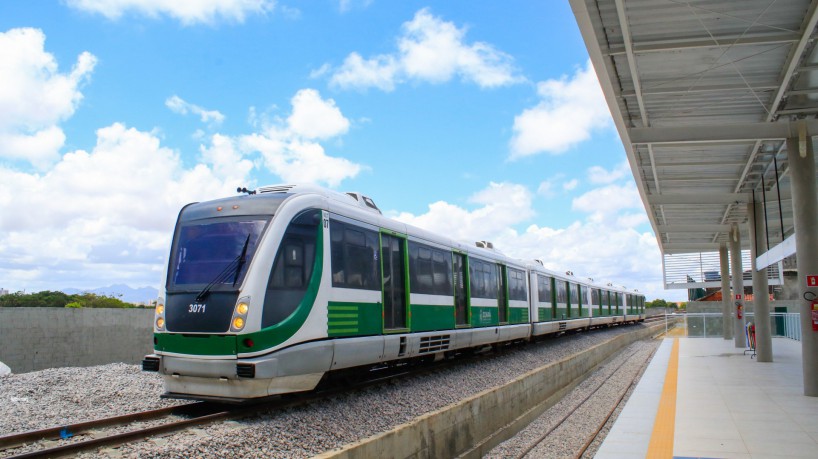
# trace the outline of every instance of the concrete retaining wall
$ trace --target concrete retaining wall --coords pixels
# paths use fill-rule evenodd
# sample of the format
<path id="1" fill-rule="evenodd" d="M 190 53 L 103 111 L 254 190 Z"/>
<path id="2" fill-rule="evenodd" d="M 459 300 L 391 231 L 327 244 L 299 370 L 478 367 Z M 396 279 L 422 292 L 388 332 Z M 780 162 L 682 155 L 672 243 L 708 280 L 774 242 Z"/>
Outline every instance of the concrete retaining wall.
<path id="1" fill-rule="evenodd" d="M 41 307 L 43 308 L 0 308 L 0 360 L 11 368 L 12 373 L 21 373 L 54 367 L 77 366 L 87 366 L 119 362 L 134 364 L 139 363 L 143 356 L 153 351 L 152 334 L 153 309 L 82 309 Z"/>
<path id="2" fill-rule="evenodd" d="M 353 459 L 379 457 L 410 458 L 467 457 L 480 457 L 501 442 L 506 440 L 558 400 L 559 396 L 612 355 L 631 343 L 651 336 L 665 329 L 663 324 L 641 327 L 632 333 L 624 334 L 562 360 L 534 370 L 498 388 L 493 388 L 399 426 L 389 431 L 349 445 L 337 451 L 328 452 L 317 457 L 322 458 Z"/>

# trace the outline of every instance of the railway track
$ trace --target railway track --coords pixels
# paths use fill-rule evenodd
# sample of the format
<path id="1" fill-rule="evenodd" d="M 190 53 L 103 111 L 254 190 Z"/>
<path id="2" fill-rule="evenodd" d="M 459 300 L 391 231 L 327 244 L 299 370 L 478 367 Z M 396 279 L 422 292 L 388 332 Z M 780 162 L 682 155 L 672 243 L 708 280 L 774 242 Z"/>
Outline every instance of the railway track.
<path id="1" fill-rule="evenodd" d="M 580 410 L 588 404 L 601 404 L 600 397 L 596 397 L 600 390 L 613 378 L 621 375 L 622 367 L 637 354 L 638 350 L 633 352 L 626 358 L 609 374 L 590 391 L 581 401 L 570 408 L 565 410 L 565 414 L 558 419 L 554 424 L 515 455 L 516 459 L 526 458 L 539 447 L 548 443 L 559 429 L 564 428 L 577 419 L 589 416 Z M 563 456 L 578 459 L 582 458 L 599 437 L 603 429 L 609 422 L 627 395 L 634 388 L 656 351 L 657 347 L 647 357 L 636 372 L 630 378 L 629 383 L 612 404 L 603 420 L 597 423 L 595 428 L 586 430 L 591 430 L 591 434 L 586 436 L 583 444 L 572 452 L 562 450 Z M 533 454 L 529 457 L 537 457 L 537 454 Z"/>

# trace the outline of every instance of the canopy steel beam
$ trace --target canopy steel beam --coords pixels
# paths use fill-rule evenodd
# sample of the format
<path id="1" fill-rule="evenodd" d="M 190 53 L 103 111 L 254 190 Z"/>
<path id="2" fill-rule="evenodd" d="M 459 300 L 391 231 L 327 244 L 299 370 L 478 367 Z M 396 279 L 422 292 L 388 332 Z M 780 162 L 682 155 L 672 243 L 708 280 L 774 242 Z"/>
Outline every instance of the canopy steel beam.
<path id="1" fill-rule="evenodd" d="M 753 91 L 755 92 L 770 91 L 778 89 L 778 86 L 766 85 L 762 85 L 750 87 L 746 85 L 735 85 L 726 84 L 722 85 L 705 85 L 690 87 L 668 87 L 658 86 L 654 88 L 643 88 L 642 95 L 663 95 L 667 94 L 715 92 L 738 91 Z M 624 90 L 618 95 L 621 97 L 632 97 L 636 95 L 634 90 Z"/>
<path id="2" fill-rule="evenodd" d="M 636 127 L 629 130 L 631 144 L 693 144 L 701 142 L 725 142 L 744 141 L 751 142 L 756 141 L 784 139 L 798 135 L 796 124 L 788 121 L 781 121 L 777 122 L 767 122 L 717 125 L 684 126 L 674 127 Z M 818 119 L 805 120 L 808 132 L 818 132 Z"/>
<path id="3" fill-rule="evenodd" d="M 800 38 L 795 34 L 771 34 L 758 34 L 754 35 L 746 34 L 739 36 L 734 35 L 717 37 L 705 39 L 698 39 L 671 41 L 659 41 L 649 42 L 645 41 L 632 44 L 632 52 L 636 54 L 641 54 L 657 52 L 666 52 L 683 50 L 688 49 L 707 48 L 749 45 L 774 45 L 797 42 Z M 627 47 L 612 47 L 603 55 L 610 56 L 620 55 L 628 53 Z"/>
<path id="4" fill-rule="evenodd" d="M 744 193 L 723 193 L 719 194 L 709 193 L 681 193 L 677 194 L 649 195 L 648 201 L 650 205 L 720 205 L 740 203 L 748 203 L 751 199 L 751 195 Z"/>
<path id="5" fill-rule="evenodd" d="M 672 224 L 668 225 L 658 225 L 657 227 L 660 232 L 678 232 L 693 233 L 697 232 L 702 233 L 725 232 L 730 231 L 730 225 L 708 224 Z"/>

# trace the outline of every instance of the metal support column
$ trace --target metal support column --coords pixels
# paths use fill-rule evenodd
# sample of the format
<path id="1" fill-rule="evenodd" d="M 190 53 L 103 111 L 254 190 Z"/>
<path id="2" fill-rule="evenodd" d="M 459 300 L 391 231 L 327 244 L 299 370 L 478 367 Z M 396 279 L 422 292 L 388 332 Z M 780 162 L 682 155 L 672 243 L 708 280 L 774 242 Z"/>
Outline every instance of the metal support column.
<path id="1" fill-rule="evenodd" d="M 796 244 L 796 255 L 798 271 L 798 284 L 802 334 L 801 338 L 802 348 L 804 391 L 805 396 L 818 396 L 818 332 L 813 332 L 811 316 L 811 300 L 818 297 L 818 287 L 808 287 L 807 276 L 818 275 L 818 192 L 816 188 L 816 169 L 812 139 L 805 131 L 802 136 L 787 139 L 787 152 L 790 172 Z"/>
<path id="2" fill-rule="evenodd" d="M 768 281 L 766 268 L 758 270 L 756 260 L 758 255 L 767 251 L 766 240 L 764 229 L 765 222 L 764 215 L 760 208 L 762 203 L 749 202 L 747 206 L 748 212 L 748 224 L 751 243 L 751 260 L 755 330 L 757 362 L 773 362 L 772 348 Z"/>
<path id="3" fill-rule="evenodd" d="M 735 315 L 734 328 L 734 344 L 736 348 L 746 348 L 746 340 L 744 328 L 744 319 L 745 315 L 744 306 L 744 298 L 743 275 L 741 249 L 741 236 L 737 224 L 733 222 L 730 237 L 730 256 L 732 276 L 733 299 L 735 307 L 732 309 Z"/>
<path id="4" fill-rule="evenodd" d="M 726 243 L 721 243 L 719 251 L 722 297 L 723 338 L 726 340 L 732 339 L 732 332 L 733 326 L 731 318 L 731 301 L 732 295 L 730 289 L 730 285 L 729 268 L 727 247 Z"/>

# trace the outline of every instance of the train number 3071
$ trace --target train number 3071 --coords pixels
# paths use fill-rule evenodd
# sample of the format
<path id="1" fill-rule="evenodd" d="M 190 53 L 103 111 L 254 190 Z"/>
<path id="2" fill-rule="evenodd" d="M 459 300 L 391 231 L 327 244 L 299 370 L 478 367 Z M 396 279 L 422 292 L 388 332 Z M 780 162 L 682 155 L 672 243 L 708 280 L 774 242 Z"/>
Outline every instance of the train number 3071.
<path id="1" fill-rule="evenodd" d="M 189 307 L 188 312 L 191 313 L 204 313 L 206 308 L 206 304 L 193 303 L 195 304 L 190 304 Z"/>

